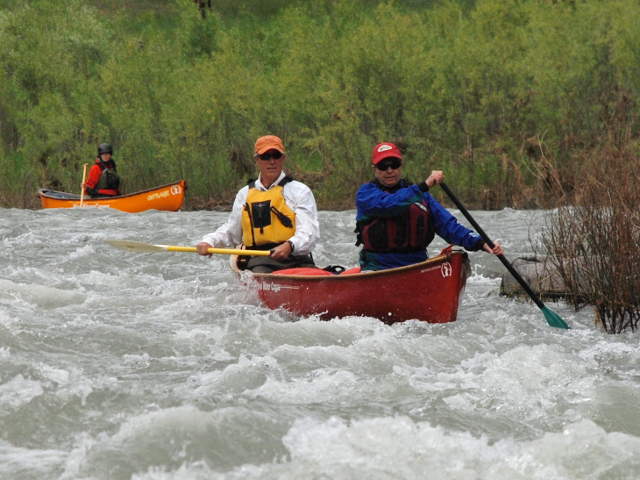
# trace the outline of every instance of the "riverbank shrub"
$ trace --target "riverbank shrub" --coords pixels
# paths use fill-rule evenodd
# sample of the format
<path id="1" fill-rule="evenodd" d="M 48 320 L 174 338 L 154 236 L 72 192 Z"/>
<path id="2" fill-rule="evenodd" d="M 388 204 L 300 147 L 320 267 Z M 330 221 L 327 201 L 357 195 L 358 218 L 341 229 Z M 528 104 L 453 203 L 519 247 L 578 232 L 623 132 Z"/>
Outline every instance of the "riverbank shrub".
<path id="1" fill-rule="evenodd" d="M 608 333 L 619 333 L 629 330 L 636 331 L 640 325 L 640 213 L 639 169 L 640 161 L 637 151 L 627 148 L 610 147 L 594 152 L 587 158 L 582 159 L 585 167 L 576 187 L 576 204 L 559 208 L 550 219 L 543 233 L 543 242 L 570 293 L 569 297 L 577 309 L 590 304 L 595 307 L 597 323 Z"/>
<path id="2" fill-rule="evenodd" d="M 552 206 L 572 199 L 581 169 L 579 152 L 597 149 L 618 134 L 618 141 L 637 142 L 640 48 L 639 4 L 632 0 L 564 2 L 497 0 L 418 2 L 317 1 L 214 2 L 204 18 L 192 0 L 124 2 L 120 0 L 0 1 L 0 201 L 6 206 L 35 207 L 34 189 L 39 185 L 73 192 L 79 189 L 83 162 L 92 162 L 98 142 L 111 142 L 127 192 L 185 178 L 189 185 L 189 207 L 204 208 L 228 204 L 239 187 L 255 174 L 251 150 L 256 137 L 269 132 L 284 137 L 292 172 L 312 186 L 321 208 L 352 208 L 356 186 L 372 177 L 368 162 L 371 146 L 380 141 L 398 141 L 406 150 L 406 173 L 417 182 L 435 168 L 445 169 L 447 180 L 469 206 L 486 208 Z M 607 128 L 613 122 L 629 136 Z"/>

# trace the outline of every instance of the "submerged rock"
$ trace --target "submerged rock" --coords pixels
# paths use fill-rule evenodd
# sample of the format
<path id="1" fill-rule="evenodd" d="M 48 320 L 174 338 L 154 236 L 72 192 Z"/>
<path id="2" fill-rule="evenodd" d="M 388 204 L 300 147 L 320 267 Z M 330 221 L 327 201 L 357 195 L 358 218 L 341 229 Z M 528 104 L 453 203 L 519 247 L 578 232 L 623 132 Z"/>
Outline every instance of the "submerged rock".
<path id="1" fill-rule="evenodd" d="M 565 297 L 570 294 L 556 267 L 552 263 L 548 257 L 540 256 L 542 257 L 523 257 L 517 258 L 511 263 L 535 293 L 542 297 L 552 298 Z M 507 296 L 528 296 L 521 286 L 509 272 L 505 272 L 502 276 L 500 288 L 500 294 Z"/>

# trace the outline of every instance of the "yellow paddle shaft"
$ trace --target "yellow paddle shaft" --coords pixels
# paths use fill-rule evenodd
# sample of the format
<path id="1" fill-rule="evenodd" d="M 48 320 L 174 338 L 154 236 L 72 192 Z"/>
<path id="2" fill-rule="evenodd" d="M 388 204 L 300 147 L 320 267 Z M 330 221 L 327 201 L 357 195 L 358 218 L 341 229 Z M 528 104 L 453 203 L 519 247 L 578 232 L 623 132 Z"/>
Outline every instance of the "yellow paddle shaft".
<path id="1" fill-rule="evenodd" d="M 270 256 L 270 251 L 266 250 L 247 250 L 241 249 L 219 248 L 212 247 L 208 249 L 208 253 L 213 254 L 247 255 L 250 256 Z M 196 247 L 178 246 L 173 246 L 157 245 L 163 247 L 166 251 L 183 252 L 197 252 Z"/>
<path id="2" fill-rule="evenodd" d="M 189 246 L 157 245 L 133 241 L 121 240 L 106 240 L 106 242 L 112 246 L 125 250 L 137 252 L 157 252 L 162 251 L 185 252 L 197 252 L 197 248 Z M 250 256 L 269 256 L 271 251 L 265 250 L 250 250 L 226 248 L 219 248 L 213 247 L 208 249 L 208 253 L 213 254 L 247 255 Z"/>

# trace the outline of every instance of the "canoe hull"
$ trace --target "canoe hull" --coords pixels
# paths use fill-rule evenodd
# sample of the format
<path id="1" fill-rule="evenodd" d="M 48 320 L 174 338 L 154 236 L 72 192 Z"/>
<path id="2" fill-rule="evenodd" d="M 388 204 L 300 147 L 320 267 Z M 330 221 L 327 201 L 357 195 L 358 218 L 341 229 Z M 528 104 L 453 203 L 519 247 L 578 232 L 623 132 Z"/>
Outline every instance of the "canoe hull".
<path id="1" fill-rule="evenodd" d="M 183 179 L 177 182 L 134 193 L 112 197 L 94 199 L 96 198 L 85 197 L 81 206 L 80 195 L 44 189 L 38 190 L 38 195 L 41 201 L 42 208 L 61 208 L 86 207 L 102 207 L 113 208 L 124 212 L 135 213 L 151 209 L 169 211 L 177 211 L 183 206 L 186 188 L 186 183 Z"/>
<path id="2" fill-rule="evenodd" d="M 375 272 L 368 272 L 350 275 L 314 276 L 262 274 L 252 274 L 260 301 L 271 310 L 281 308 L 300 316 L 317 315 L 324 319 L 348 316 L 366 316 L 378 318 L 386 323 L 392 323 L 413 319 L 434 323 L 448 323 L 456 320 L 460 298 L 470 271 L 468 258 L 465 252 L 448 248 L 438 256 L 421 263 L 409 266 Z"/>

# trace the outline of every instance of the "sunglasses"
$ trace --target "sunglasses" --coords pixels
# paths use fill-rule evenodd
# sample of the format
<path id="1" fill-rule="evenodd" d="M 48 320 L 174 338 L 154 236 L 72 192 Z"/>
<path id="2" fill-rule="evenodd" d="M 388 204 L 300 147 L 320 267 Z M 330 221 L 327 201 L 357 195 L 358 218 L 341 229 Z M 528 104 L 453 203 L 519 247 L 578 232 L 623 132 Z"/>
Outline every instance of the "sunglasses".
<path id="1" fill-rule="evenodd" d="M 392 157 L 388 158 L 384 159 L 375 165 L 378 170 L 385 171 L 389 168 L 394 169 L 394 170 L 400 168 L 403 162 L 398 158 Z"/>
<path id="2" fill-rule="evenodd" d="M 283 154 L 281 152 L 277 151 L 272 151 L 274 152 L 268 152 L 261 154 L 258 155 L 258 158 L 262 160 L 267 161 L 273 159 L 277 160 L 281 158 L 282 158 Z"/>

